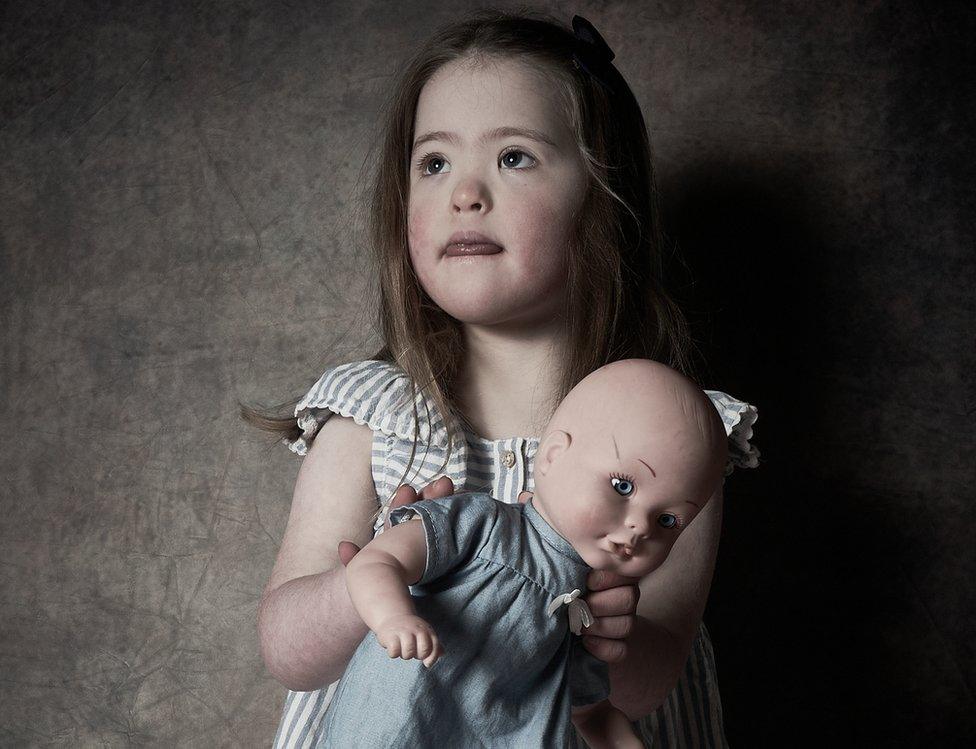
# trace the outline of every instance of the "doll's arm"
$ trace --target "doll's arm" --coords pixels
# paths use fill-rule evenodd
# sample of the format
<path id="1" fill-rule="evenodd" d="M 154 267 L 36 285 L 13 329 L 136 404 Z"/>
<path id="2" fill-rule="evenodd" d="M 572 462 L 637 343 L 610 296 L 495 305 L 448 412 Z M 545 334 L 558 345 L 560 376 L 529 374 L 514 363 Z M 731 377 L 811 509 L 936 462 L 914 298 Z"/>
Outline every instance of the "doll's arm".
<path id="1" fill-rule="evenodd" d="M 595 704 L 572 708 L 572 722 L 590 749 L 643 749 L 644 744 L 637 736 L 625 714 L 613 706 L 607 699 Z"/>
<path id="2" fill-rule="evenodd" d="M 395 526 L 376 537 L 355 556 L 346 568 L 346 581 L 352 603 L 365 623 L 376 635 L 379 642 L 388 652 L 391 658 L 422 659 L 425 666 L 430 667 L 439 658 L 443 651 L 436 634 L 430 624 L 417 615 L 407 587 L 419 581 L 424 574 L 427 558 L 426 536 L 422 522 L 408 521 Z"/>

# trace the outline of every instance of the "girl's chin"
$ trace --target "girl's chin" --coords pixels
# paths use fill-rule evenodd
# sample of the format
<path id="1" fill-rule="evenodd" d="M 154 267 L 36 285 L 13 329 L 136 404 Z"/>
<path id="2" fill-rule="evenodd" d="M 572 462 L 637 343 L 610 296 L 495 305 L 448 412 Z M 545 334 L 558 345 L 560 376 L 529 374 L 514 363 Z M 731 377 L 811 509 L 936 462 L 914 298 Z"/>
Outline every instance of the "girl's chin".
<path id="1" fill-rule="evenodd" d="M 520 322 L 520 313 L 524 313 L 524 307 L 517 304 L 510 307 L 497 304 L 497 298 L 482 305 L 472 304 L 467 299 L 465 304 L 461 305 L 440 304 L 439 306 L 451 316 L 460 322 L 465 324 L 483 326 L 493 326 Z"/>
<path id="2" fill-rule="evenodd" d="M 547 301 L 543 304 L 527 305 L 526 299 L 539 299 L 531 289 L 507 291 L 502 297 L 496 285 L 490 288 L 471 288 L 454 291 L 449 295 L 439 295 L 433 299 L 442 310 L 460 322 L 471 325 L 490 326 L 515 325 L 520 327 L 533 326 L 541 323 L 549 324 L 558 313 L 555 302 Z"/>

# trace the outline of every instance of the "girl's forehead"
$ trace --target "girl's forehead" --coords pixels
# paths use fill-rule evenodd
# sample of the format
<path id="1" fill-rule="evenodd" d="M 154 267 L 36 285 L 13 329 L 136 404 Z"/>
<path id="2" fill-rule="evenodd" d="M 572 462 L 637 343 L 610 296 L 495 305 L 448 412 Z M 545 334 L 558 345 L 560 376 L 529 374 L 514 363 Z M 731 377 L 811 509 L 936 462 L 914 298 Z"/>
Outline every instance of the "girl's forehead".
<path id="1" fill-rule="evenodd" d="M 435 72 L 423 87 L 418 102 L 415 121 L 415 133 L 435 130 L 475 134 L 500 126 L 519 126 L 546 131 L 555 138 L 562 139 L 568 131 L 563 104 L 551 78 L 518 61 L 503 59 L 476 60 L 465 59 L 447 63 Z"/>

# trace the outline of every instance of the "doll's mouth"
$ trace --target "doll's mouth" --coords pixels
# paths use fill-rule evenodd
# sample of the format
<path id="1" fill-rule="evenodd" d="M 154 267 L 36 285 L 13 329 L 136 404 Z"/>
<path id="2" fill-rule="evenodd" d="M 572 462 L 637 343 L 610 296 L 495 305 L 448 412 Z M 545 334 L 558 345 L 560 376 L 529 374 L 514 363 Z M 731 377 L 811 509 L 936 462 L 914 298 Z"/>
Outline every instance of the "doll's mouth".
<path id="1" fill-rule="evenodd" d="M 634 554 L 634 547 L 625 544 L 621 544 L 610 541 L 610 548 L 609 553 L 623 560 L 628 560 L 632 558 Z"/>

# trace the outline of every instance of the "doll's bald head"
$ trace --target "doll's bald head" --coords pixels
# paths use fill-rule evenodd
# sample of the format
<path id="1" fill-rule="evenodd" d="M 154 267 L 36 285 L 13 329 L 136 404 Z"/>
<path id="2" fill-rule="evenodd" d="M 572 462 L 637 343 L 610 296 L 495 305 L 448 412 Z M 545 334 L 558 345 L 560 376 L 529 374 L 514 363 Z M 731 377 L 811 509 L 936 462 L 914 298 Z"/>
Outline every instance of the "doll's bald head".
<path id="1" fill-rule="evenodd" d="M 720 486 L 727 457 L 727 433 L 712 401 L 693 381 L 667 366 L 650 360 L 632 359 L 614 362 L 595 371 L 578 383 L 557 407 L 542 438 L 535 460 L 535 507 L 572 544 L 590 566 L 634 576 L 644 575 L 662 563 L 680 531 L 690 523 Z"/>
<path id="2" fill-rule="evenodd" d="M 711 400 L 691 379 L 661 363 L 644 359 L 629 359 L 611 363 L 596 370 L 578 383 L 559 405 L 551 418 L 546 431 L 563 430 L 594 449 L 604 442 L 625 441 L 634 446 L 647 441 L 670 441 L 681 435 L 683 443 L 693 452 L 708 477 L 721 476 L 727 459 L 727 435 L 721 419 Z"/>

